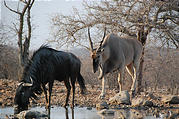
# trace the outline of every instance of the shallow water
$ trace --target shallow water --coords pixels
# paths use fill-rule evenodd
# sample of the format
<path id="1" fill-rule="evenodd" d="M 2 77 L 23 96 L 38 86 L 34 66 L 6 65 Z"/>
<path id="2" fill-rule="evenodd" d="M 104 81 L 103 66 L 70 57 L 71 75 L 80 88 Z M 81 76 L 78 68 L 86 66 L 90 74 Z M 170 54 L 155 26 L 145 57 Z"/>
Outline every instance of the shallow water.
<path id="1" fill-rule="evenodd" d="M 66 109 L 62 107 L 56 107 L 56 106 L 51 109 L 51 119 L 118 119 L 119 117 L 121 118 L 132 119 L 136 119 L 140 118 L 145 119 L 162 119 L 170 117 L 175 111 L 179 113 L 179 109 L 175 109 L 159 110 L 154 109 L 146 110 L 141 110 L 127 109 L 123 109 L 115 110 L 115 111 L 114 115 L 110 115 L 106 116 L 98 114 L 98 111 L 94 108 L 93 108 L 90 110 L 89 110 L 85 107 L 82 108 L 76 107 L 72 111 L 69 107 L 68 110 L 64 110 Z M 8 115 L 8 116 L 13 114 L 13 107 L 7 107 L 5 108 L 0 108 L 0 119 L 5 119 L 5 116 Z M 37 110 L 35 111 L 45 112 L 45 107 L 34 107 L 30 109 L 33 110 Z"/>

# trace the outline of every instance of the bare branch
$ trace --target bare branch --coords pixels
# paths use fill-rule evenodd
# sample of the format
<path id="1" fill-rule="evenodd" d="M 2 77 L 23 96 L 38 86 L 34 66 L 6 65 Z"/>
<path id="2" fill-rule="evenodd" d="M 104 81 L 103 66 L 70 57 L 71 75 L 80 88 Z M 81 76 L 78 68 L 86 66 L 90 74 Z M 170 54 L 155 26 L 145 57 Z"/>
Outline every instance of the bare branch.
<path id="1" fill-rule="evenodd" d="M 8 6 L 7 5 L 5 0 L 4 0 L 4 4 L 6 8 L 7 8 L 11 11 L 20 15 L 21 13 L 12 9 Z"/>

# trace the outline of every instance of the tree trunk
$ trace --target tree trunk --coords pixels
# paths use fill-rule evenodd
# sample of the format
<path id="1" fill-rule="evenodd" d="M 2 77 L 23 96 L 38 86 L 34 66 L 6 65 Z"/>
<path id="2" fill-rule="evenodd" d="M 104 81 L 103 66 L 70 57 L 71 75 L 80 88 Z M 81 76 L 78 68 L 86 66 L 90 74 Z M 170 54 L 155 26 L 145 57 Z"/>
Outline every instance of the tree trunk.
<path id="1" fill-rule="evenodd" d="M 142 26 L 138 32 L 137 35 L 137 39 L 142 43 L 143 47 L 142 55 L 141 58 L 139 68 L 138 80 L 137 91 L 138 95 L 139 93 L 144 91 L 142 83 L 143 77 L 143 71 L 144 59 L 144 55 L 145 51 L 144 53 L 146 41 L 147 39 L 148 31 L 145 32 L 144 30 L 144 26 Z"/>
<path id="2" fill-rule="evenodd" d="M 144 48 L 143 46 L 142 56 L 140 62 L 139 68 L 138 81 L 137 93 L 143 92 L 144 91 L 142 83 L 143 76 L 143 72 L 144 58 Z"/>
<path id="3" fill-rule="evenodd" d="M 29 55 L 29 50 L 31 35 L 31 22 L 30 17 L 31 19 L 30 13 L 31 15 L 30 11 L 32 6 L 34 2 L 34 0 L 32 0 L 32 2 L 31 4 L 31 0 L 29 0 L 25 7 L 24 8 L 22 14 L 20 14 L 20 23 L 18 35 L 19 37 L 18 36 L 19 42 L 18 41 L 19 49 L 19 69 L 18 76 L 20 81 L 22 78 L 22 77 L 24 70 L 26 64 L 27 66 Z M 24 16 L 27 9 L 27 20 L 28 32 L 26 37 L 25 35 L 25 40 L 23 44 L 22 41 L 22 34 L 23 28 Z"/>

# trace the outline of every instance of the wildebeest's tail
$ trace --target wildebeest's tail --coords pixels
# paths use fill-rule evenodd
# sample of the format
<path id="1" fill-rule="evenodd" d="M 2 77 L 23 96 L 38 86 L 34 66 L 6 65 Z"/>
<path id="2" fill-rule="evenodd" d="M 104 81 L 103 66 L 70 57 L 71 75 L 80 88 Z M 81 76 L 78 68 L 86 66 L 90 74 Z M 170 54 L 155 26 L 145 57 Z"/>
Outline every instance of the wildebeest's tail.
<path id="1" fill-rule="evenodd" d="M 86 87 L 85 84 L 84 79 L 80 73 L 79 72 L 77 79 L 78 82 L 80 86 L 81 92 L 81 94 L 85 94 Z"/>

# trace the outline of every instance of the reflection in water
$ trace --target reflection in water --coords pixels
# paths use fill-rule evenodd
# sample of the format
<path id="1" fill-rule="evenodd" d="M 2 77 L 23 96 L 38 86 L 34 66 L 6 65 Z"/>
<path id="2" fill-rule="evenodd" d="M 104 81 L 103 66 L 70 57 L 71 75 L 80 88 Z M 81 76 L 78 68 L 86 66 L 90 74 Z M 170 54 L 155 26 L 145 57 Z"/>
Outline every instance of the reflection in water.
<path id="1" fill-rule="evenodd" d="M 56 106 L 51 109 L 51 119 L 89 119 L 179 119 L 179 107 L 176 109 L 165 109 L 151 108 L 146 110 L 124 109 L 115 110 L 115 113 L 112 115 L 99 115 L 97 114 L 97 110 L 94 108 L 90 109 L 92 110 L 87 110 L 87 108 L 86 107 L 82 108 L 76 107 L 73 109 L 70 108 L 66 109 L 62 107 L 58 107 Z M 0 119 L 5 119 L 6 114 L 7 115 L 9 116 L 13 114 L 13 107 L 7 107 L 5 108 L 0 108 Z M 34 107 L 30 109 L 30 110 L 34 111 L 45 112 L 45 107 Z"/>
<path id="2" fill-rule="evenodd" d="M 175 109 L 161 109 L 163 110 L 156 108 L 149 108 L 151 109 L 144 110 L 128 109 L 123 109 L 115 110 L 115 111 L 114 115 L 100 115 L 101 117 L 101 119 L 179 119 L 179 108 Z"/>
<path id="3" fill-rule="evenodd" d="M 71 108 L 71 116 L 72 118 L 70 119 L 74 119 L 74 108 Z M 69 119 L 68 112 L 68 108 L 65 108 L 66 118 L 67 119 Z"/>

